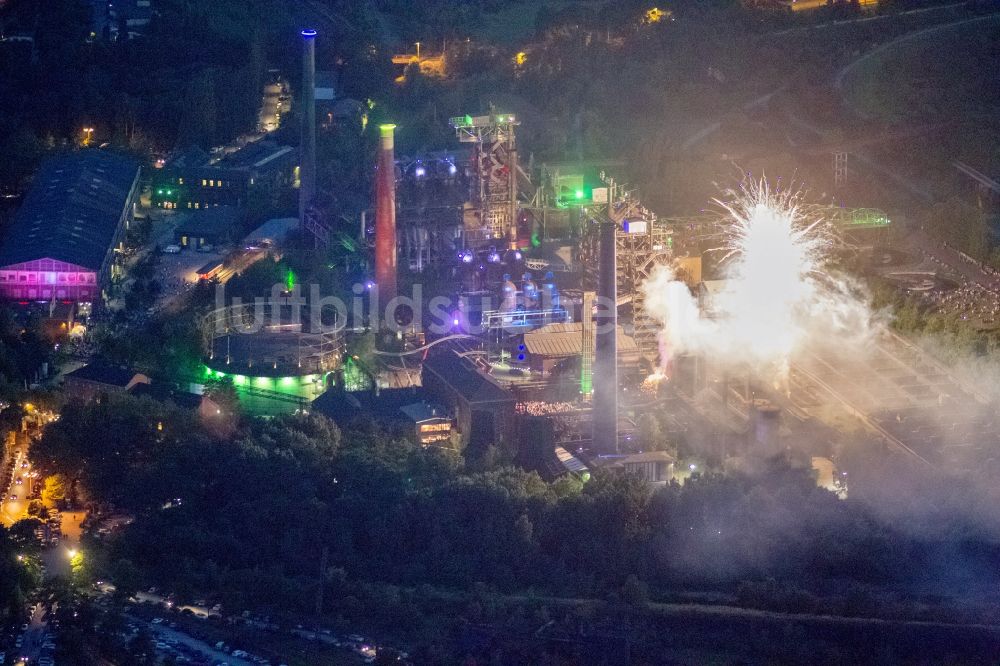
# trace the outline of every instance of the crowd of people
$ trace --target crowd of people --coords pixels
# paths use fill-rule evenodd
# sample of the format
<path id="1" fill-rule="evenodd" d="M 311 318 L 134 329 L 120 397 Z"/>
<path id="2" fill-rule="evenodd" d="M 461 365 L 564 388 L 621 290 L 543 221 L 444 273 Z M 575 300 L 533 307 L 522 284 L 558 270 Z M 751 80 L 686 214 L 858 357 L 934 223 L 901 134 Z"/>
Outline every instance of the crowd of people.
<path id="1" fill-rule="evenodd" d="M 964 277 L 957 288 L 949 290 L 938 289 L 922 292 L 933 303 L 937 310 L 945 314 L 956 316 L 964 321 L 978 322 L 984 325 L 991 325 L 1000 319 L 1000 273 L 985 264 L 976 261 L 964 253 L 949 248 L 956 252 L 961 260 L 975 265 L 983 272 L 984 278 L 993 278 L 988 281 L 972 281 Z M 927 253 L 927 257 L 947 271 L 953 268 L 949 264 L 933 254 Z"/>
<path id="2" fill-rule="evenodd" d="M 924 292 L 940 312 L 958 317 L 964 321 L 980 322 L 988 325 L 996 322 L 1000 314 L 1000 294 L 975 283 L 963 285 L 955 289 L 947 291 L 934 291 Z"/>
<path id="3" fill-rule="evenodd" d="M 528 401 L 523 404 L 524 413 L 535 416 L 541 416 L 564 413 L 573 412 L 579 408 L 568 402 L 556 402 Z"/>

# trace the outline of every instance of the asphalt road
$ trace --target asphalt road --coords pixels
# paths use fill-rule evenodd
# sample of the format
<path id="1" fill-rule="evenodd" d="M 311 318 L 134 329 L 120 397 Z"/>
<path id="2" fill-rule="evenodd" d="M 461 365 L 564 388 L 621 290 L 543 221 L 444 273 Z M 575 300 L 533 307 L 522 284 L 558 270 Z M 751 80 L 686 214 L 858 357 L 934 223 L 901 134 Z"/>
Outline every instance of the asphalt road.
<path id="1" fill-rule="evenodd" d="M 43 605 L 39 603 L 34 606 L 27 630 L 22 635 L 22 646 L 17 657 L 28 664 L 36 663 L 42 652 L 44 643 L 47 633 L 47 624 L 45 620 L 46 614 Z"/>
<path id="2" fill-rule="evenodd" d="M 28 475 L 32 470 L 27 460 L 25 448 L 19 448 L 16 454 L 14 471 L 9 488 L 5 489 L 2 499 L 2 518 L 4 525 L 11 525 L 24 517 L 27 507 L 28 489 L 31 482 Z M 22 478 L 22 484 L 17 484 L 17 478 Z M 22 466 L 27 463 L 27 467 Z"/>

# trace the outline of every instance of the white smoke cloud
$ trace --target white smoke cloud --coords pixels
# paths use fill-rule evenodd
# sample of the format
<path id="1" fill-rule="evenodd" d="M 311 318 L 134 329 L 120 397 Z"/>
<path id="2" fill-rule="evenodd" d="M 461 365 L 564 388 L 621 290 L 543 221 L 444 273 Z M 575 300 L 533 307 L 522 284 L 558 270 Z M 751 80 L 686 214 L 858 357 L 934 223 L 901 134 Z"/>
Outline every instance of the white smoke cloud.
<path id="1" fill-rule="evenodd" d="M 685 284 L 677 280 L 671 266 L 659 267 L 643 286 L 647 311 L 663 325 L 660 336 L 661 372 L 666 372 L 671 358 L 677 353 L 700 352 L 726 363 L 749 363 L 758 373 L 784 375 L 792 358 L 811 344 L 836 344 L 842 346 L 862 346 L 876 328 L 865 291 L 845 277 L 827 270 L 832 238 L 825 223 L 802 213 L 791 195 L 770 192 L 764 183 L 745 190 L 731 203 L 720 203 L 728 216 L 723 247 L 726 283 L 712 295 L 709 305 L 712 315 L 709 319 Z"/>

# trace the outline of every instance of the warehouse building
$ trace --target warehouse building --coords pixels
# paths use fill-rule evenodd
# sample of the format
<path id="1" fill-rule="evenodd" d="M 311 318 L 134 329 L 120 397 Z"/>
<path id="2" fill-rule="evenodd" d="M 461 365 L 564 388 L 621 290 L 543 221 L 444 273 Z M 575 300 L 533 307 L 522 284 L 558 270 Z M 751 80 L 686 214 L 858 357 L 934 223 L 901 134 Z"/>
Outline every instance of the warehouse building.
<path id="1" fill-rule="evenodd" d="M 17 212 L 0 248 L 0 297 L 23 301 L 45 301 L 58 300 L 90 302 L 102 299 L 112 281 L 121 275 L 119 258 L 125 233 L 132 221 L 139 191 L 139 165 L 127 158 L 96 149 L 62 155 L 44 163 L 22 205 Z"/>
<path id="2" fill-rule="evenodd" d="M 266 139 L 248 144 L 239 150 L 214 161 L 208 154 L 195 146 L 174 156 L 159 169 L 154 170 L 151 176 L 151 200 L 153 206 L 168 209 L 194 210 L 217 206 L 243 206 L 251 190 L 262 190 L 272 194 L 279 189 L 292 187 L 295 183 L 297 154 L 295 150 Z"/>
<path id="3" fill-rule="evenodd" d="M 443 405 L 455 414 L 456 430 L 460 436 L 462 445 L 481 450 L 487 446 L 514 442 L 515 400 L 511 394 L 473 362 L 453 352 L 445 352 L 428 356 L 422 367 L 422 385 L 432 400 Z"/>

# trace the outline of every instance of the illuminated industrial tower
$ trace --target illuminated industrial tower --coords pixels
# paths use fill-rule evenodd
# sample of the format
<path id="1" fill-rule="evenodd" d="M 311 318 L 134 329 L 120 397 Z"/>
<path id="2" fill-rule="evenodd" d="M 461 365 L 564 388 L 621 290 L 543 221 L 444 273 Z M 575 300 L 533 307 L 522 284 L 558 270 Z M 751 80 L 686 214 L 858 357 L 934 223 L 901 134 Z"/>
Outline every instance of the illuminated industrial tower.
<path id="1" fill-rule="evenodd" d="M 303 91 L 302 98 L 304 107 L 301 143 L 300 169 L 299 212 L 300 225 L 305 228 L 308 207 L 312 204 L 316 193 L 316 126 L 315 103 L 315 40 L 317 33 L 314 29 L 306 29 L 301 32 L 303 40 Z"/>
<path id="2" fill-rule="evenodd" d="M 475 201 L 479 209 L 482 224 L 490 239 L 506 239 L 510 248 L 515 248 L 517 244 L 517 228 L 518 194 L 517 182 L 518 164 L 514 129 L 519 123 L 514 114 L 492 114 L 484 116 L 463 116 L 448 120 L 460 141 L 476 144 L 474 153 L 476 184 Z"/>
<path id="3" fill-rule="evenodd" d="M 382 303 L 388 303 L 397 294 L 397 238 L 396 234 L 395 197 L 394 124 L 380 125 L 380 141 L 376 169 L 375 277 Z"/>

